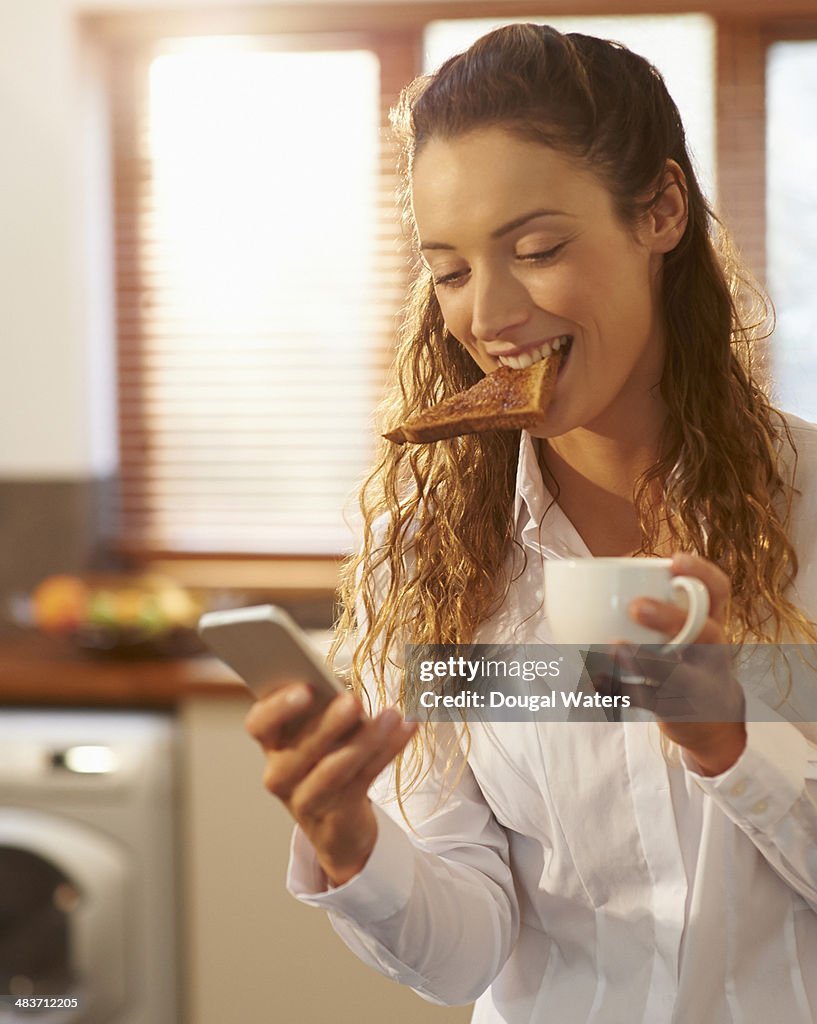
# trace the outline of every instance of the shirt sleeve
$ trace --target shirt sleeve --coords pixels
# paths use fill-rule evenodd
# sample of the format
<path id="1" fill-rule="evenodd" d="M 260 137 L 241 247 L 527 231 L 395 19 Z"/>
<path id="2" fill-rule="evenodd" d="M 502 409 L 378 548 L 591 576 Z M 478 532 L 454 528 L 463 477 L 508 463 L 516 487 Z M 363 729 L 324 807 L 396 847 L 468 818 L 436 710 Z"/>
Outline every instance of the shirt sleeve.
<path id="1" fill-rule="evenodd" d="M 454 723 L 437 723 L 435 752 L 426 751 L 421 782 L 402 800 L 410 826 L 396 801 L 393 765 L 380 774 L 370 790 L 379 829 L 375 847 L 360 873 L 342 885 L 330 888 L 306 836 L 297 827 L 293 837 L 287 883 L 289 891 L 303 903 L 325 909 L 336 932 L 359 958 L 390 978 L 407 985 L 428 1000 L 445 1006 L 471 1003 L 489 987 L 511 953 L 519 933 L 519 910 L 509 862 L 508 837 L 494 816 L 461 750 Z M 396 673 L 385 681 L 393 700 L 398 688 Z M 367 628 L 364 608 L 357 609 L 359 630 Z"/>
<path id="2" fill-rule="evenodd" d="M 356 955 L 383 974 L 410 987 L 432 1002 L 447 1005 L 471 1003 L 489 986 L 509 956 L 519 932 L 519 912 L 508 861 L 508 843 L 468 768 L 464 769 L 455 790 L 440 803 L 441 767 L 436 764 L 420 787 L 404 803 L 415 832 L 411 832 L 395 802 L 374 802 L 379 834 L 371 856 L 359 874 L 339 887 L 329 888 L 311 845 L 299 828 L 294 832 L 287 883 L 290 892 L 304 903 L 327 910 L 333 927 Z M 387 786 L 382 777 L 375 784 L 374 800 L 383 800 Z"/>
<path id="3" fill-rule="evenodd" d="M 817 911 L 817 748 L 796 725 L 771 712 L 767 705 L 747 694 L 747 745 L 736 763 L 720 776 L 704 777 L 696 772 L 686 757 L 683 762 L 697 784 L 720 808 L 727 817 L 747 835 L 777 874 Z"/>

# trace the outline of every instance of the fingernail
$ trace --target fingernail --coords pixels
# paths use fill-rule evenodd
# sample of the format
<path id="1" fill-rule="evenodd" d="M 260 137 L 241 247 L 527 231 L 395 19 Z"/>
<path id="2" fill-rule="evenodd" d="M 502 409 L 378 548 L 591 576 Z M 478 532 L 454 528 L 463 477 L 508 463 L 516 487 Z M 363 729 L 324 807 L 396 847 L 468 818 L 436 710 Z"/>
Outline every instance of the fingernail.
<path id="1" fill-rule="evenodd" d="M 682 571 L 691 569 L 693 565 L 693 558 L 690 554 L 683 552 L 674 554 L 672 561 L 672 567 Z"/>
<path id="2" fill-rule="evenodd" d="M 300 686 L 287 694 L 287 702 L 290 707 L 295 708 L 305 708 L 311 703 L 312 697 L 312 690 L 304 686 Z"/>

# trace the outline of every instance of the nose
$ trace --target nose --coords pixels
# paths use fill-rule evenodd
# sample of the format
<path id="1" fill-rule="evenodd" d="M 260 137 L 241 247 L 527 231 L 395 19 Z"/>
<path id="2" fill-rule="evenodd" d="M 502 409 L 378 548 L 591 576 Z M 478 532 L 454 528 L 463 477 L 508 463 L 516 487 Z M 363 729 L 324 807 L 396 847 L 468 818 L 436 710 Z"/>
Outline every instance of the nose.
<path id="1" fill-rule="evenodd" d="M 495 341 L 501 339 L 510 331 L 525 324 L 530 313 L 530 299 L 525 289 L 510 273 L 504 273 L 500 270 L 491 270 L 483 269 L 474 285 L 474 302 L 471 312 L 471 331 L 476 341 Z"/>
<path id="2" fill-rule="evenodd" d="M 502 339 L 506 333 L 525 324 L 530 314 L 530 301 L 527 291 L 512 275 L 499 272 L 489 272 L 484 270 L 474 282 L 473 301 L 471 320 L 471 330 L 475 339 L 484 342 Z"/>

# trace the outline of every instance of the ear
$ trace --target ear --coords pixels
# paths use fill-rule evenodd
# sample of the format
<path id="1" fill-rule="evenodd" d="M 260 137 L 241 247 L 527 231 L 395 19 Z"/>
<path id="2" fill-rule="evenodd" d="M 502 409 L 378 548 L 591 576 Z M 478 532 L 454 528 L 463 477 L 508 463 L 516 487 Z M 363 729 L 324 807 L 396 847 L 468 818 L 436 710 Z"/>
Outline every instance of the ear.
<path id="1" fill-rule="evenodd" d="M 687 186 L 685 176 L 679 165 L 673 160 L 668 158 L 658 191 L 658 195 L 648 215 L 647 226 L 648 243 L 653 253 L 657 254 L 670 252 L 677 246 L 683 236 L 688 220 Z"/>

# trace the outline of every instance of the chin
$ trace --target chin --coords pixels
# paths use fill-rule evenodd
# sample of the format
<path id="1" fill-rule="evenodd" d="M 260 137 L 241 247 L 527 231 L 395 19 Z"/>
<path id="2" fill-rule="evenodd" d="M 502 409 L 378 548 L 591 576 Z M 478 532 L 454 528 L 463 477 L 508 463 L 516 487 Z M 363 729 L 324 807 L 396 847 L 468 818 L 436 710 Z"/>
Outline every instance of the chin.
<path id="1" fill-rule="evenodd" d="M 550 428 L 546 426 L 533 429 L 529 429 L 528 432 L 532 438 L 544 440 L 560 436 L 570 431 L 567 430 L 563 430 L 556 428 Z"/>
<path id="2" fill-rule="evenodd" d="M 528 431 L 534 438 L 546 439 L 560 436 L 566 434 L 575 429 L 582 426 L 588 421 L 589 417 L 583 417 L 560 407 L 557 395 L 552 401 L 540 425 Z"/>

